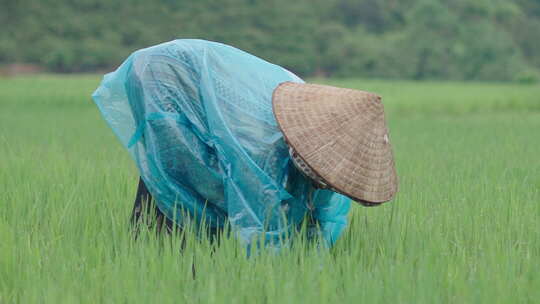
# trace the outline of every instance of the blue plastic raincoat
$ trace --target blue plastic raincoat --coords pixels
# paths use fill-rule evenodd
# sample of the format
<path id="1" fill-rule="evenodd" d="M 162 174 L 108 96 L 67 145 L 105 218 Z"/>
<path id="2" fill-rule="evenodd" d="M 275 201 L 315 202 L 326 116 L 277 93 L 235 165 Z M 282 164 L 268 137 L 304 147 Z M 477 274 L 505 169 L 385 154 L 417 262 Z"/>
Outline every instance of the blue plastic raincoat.
<path id="1" fill-rule="evenodd" d="M 263 236 L 269 245 L 279 246 L 279 240 L 297 228 L 308 215 L 320 226 L 319 234 L 330 247 L 346 227 L 350 201 L 347 197 L 325 190 L 315 190 L 310 181 L 295 168 L 289 157 L 288 148 L 274 118 L 271 99 L 273 90 L 284 81 L 304 82 L 299 78 L 285 69 L 230 46 L 209 41 L 188 39 L 172 41 L 134 52 L 116 71 L 106 75 L 92 96 L 103 116 L 137 164 L 141 176 L 161 211 L 180 225 L 186 220 L 182 215 L 186 212 L 199 222 L 218 228 L 229 222 L 236 236 L 247 246 L 254 238 Z"/>

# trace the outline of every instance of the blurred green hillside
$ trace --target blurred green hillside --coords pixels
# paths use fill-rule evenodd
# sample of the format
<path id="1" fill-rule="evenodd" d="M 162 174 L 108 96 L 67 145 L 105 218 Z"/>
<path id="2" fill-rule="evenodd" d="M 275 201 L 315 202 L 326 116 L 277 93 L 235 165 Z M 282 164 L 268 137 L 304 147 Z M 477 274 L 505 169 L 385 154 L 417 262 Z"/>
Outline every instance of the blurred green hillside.
<path id="1" fill-rule="evenodd" d="M 19 63 L 36 64 L 54 72 L 81 72 L 112 69 L 136 49 L 178 38 L 201 38 L 231 44 L 272 62 L 282 65 L 303 76 L 361 77 L 417 79 L 489 80 L 532 82 L 540 79 L 540 0 L 346 0 L 156 0 L 152 1 L 132 0 L 121 1 L 101 0 L 0 0 L 0 65 Z"/>

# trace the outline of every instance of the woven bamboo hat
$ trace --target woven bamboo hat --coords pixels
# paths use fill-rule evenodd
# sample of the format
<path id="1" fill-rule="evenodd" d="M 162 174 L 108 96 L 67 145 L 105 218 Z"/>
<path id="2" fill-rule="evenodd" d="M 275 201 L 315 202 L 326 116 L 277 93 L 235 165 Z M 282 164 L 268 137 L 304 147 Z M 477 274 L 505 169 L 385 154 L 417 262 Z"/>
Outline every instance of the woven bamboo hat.
<path id="1" fill-rule="evenodd" d="M 397 191 L 398 183 L 393 155 L 388 135 L 381 98 L 375 94 L 357 90 L 321 85 L 286 82 L 279 85 L 274 91 L 272 100 L 274 113 L 278 124 L 288 144 L 308 167 L 321 178 L 330 188 L 366 205 L 375 205 L 391 200 Z"/>

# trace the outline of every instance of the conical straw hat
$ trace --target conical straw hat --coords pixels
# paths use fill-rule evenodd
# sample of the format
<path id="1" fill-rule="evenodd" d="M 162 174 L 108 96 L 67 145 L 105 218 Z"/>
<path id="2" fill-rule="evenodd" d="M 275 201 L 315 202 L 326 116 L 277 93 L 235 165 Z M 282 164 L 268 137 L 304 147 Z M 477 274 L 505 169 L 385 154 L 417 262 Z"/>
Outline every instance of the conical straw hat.
<path id="1" fill-rule="evenodd" d="M 321 85 L 286 82 L 279 85 L 274 91 L 272 100 L 274 113 L 279 126 L 289 144 L 307 165 L 333 189 L 359 202 L 377 204 L 391 200 L 397 191 L 398 184 L 393 155 L 388 135 L 381 98 L 375 94 L 357 90 Z"/>

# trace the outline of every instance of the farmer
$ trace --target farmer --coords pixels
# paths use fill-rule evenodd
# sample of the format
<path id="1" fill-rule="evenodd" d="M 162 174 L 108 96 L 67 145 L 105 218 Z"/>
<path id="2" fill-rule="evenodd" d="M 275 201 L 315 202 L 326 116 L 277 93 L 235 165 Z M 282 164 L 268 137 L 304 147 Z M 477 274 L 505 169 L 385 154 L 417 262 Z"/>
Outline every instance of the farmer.
<path id="1" fill-rule="evenodd" d="M 236 237 L 247 245 L 256 237 L 264 237 L 267 244 L 276 245 L 306 220 L 312 235 L 318 235 L 329 247 L 336 241 L 346 226 L 351 199 L 365 206 L 373 206 L 392 199 L 397 191 L 397 178 L 380 96 L 367 92 L 305 83 L 295 75 L 283 68 L 227 45 L 201 40 L 176 40 L 134 52 L 115 72 L 106 75 L 93 97 L 105 119 L 136 162 L 140 177 L 132 218 L 137 223 L 143 210 L 150 208 L 149 201 L 155 199 L 158 221 L 171 229 L 173 225 L 183 226 L 189 221 L 204 225 L 212 232 L 218 231 L 228 223 Z"/>

